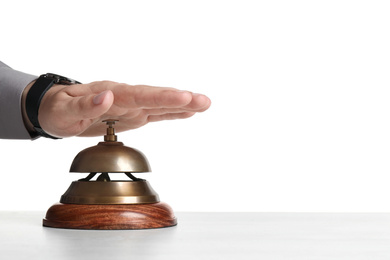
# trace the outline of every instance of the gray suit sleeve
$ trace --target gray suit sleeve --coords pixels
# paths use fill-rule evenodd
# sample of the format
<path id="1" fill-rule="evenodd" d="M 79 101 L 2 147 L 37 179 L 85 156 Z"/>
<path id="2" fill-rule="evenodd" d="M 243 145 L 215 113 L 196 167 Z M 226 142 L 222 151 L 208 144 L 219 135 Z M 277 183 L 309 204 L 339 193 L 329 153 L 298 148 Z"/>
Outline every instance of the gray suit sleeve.
<path id="1" fill-rule="evenodd" d="M 31 138 L 23 122 L 21 103 L 22 92 L 28 84 L 38 77 L 14 70 L 0 61 L 0 138 L 3 139 L 32 139 Z"/>

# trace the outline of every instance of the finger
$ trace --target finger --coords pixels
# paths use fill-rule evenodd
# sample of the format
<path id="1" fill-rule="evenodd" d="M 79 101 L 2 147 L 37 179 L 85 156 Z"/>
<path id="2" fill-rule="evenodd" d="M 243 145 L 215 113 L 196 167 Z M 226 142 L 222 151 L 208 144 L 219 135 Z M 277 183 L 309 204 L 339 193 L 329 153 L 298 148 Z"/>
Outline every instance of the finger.
<path id="1" fill-rule="evenodd" d="M 160 115 L 172 113 L 176 113 L 193 112 L 191 111 L 186 111 L 185 109 L 181 108 L 160 108 L 156 109 L 144 109 L 142 112 L 142 114 L 147 116 L 150 115 Z"/>
<path id="2" fill-rule="evenodd" d="M 138 85 L 136 86 L 130 86 L 126 85 L 121 88 L 118 87 L 114 89 L 115 100 L 115 104 L 119 106 L 125 107 L 136 108 L 175 108 L 182 107 L 187 105 L 191 102 L 192 98 L 192 94 L 187 91 L 181 91 L 173 89 L 147 86 Z"/>
<path id="3" fill-rule="evenodd" d="M 184 107 L 182 107 L 186 110 L 194 111 L 199 112 L 203 112 L 209 108 L 211 104 L 211 100 L 206 96 L 201 94 L 193 93 L 192 92 L 192 97 L 191 102 Z"/>
<path id="4" fill-rule="evenodd" d="M 160 115 L 149 115 L 147 121 L 150 122 L 156 122 L 165 120 L 169 120 L 182 119 L 188 118 L 194 115 L 196 113 L 194 112 L 185 112 L 181 113 L 172 113 Z"/>

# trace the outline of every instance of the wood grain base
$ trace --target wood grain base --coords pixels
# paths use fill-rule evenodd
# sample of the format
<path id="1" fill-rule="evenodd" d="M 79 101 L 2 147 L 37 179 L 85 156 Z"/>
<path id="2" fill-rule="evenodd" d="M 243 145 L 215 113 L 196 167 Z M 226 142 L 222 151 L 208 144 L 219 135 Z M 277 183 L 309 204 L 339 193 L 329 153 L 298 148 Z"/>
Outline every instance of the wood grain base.
<path id="1" fill-rule="evenodd" d="M 92 205 L 70 204 L 65 204 L 59 203 L 55 204 L 49 208 L 43 221 L 43 226 L 57 228 L 80 229 L 109 230 L 136 229 L 146 229 L 168 227 L 176 225 L 177 221 L 172 210 L 168 204 L 161 202 L 156 203 L 146 204 L 111 205 Z"/>

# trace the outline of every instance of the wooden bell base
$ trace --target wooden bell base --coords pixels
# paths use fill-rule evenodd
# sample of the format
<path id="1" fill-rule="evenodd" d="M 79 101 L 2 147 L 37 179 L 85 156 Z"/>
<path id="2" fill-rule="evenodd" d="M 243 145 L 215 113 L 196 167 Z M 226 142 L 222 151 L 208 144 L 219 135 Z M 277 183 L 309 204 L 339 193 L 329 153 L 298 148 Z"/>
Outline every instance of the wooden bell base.
<path id="1" fill-rule="evenodd" d="M 105 230 L 141 229 L 146 229 L 168 227 L 177 225 L 177 221 L 172 210 L 168 204 L 160 202 L 149 204 L 130 204 L 126 205 L 122 204 L 114 205 L 97 205 L 75 204 L 65 204 L 59 203 L 55 204 L 49 208 L 43 221 L 43 226 L 57 228 L 80 229 Z"/>

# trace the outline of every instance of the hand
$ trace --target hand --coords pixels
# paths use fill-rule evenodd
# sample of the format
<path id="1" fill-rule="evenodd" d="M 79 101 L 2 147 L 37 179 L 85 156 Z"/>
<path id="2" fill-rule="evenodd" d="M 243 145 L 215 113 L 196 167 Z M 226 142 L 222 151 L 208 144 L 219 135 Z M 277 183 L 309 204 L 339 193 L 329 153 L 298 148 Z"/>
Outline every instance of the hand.
<path id="1" fill-rule="evenodd" d="M 40 105 L 38 119 L 44 131 L 53 136 L 59 137 L 82 136 L 99 136 L 105 134 L 106 125 L 100 122 L 106 119 L 115 119 L 121 122 L 115 126 L 117 132 L 138 128 L 150 122 L 154 122 L 163 120 L 182 119 L 190 117 L 197 112 L 202 112 L 208 109 L 211 103 L 210 99 L 204 95 L 192 93 L 188 91 L 181 91 L 176 89 L 138 85 L 130 85 L 107 81 L 100 81 L 87 84 L 69 85 L 54 85 L 43 97 Z"/>

